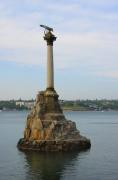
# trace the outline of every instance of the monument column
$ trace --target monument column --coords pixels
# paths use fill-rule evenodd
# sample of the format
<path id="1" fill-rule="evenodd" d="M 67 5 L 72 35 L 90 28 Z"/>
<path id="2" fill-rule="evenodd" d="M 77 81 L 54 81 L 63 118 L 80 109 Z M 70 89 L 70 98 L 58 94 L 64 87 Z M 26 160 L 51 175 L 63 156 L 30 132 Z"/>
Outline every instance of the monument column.
<path id="1" fill-rule="evenodd" d="M 46 152 L 50 151 L 51 152 L 55 152 L 60 151 L 65 152 L 69 151 L 71 152 L 75 150 L 76 151 L 84 150 L 85 149 L 90 148 L 91 145 L 90 140 L 80 134 L 79 130 L 77 130 L 75 122 L 66 119 L 61 108 L 58 98 L 58 94 L 56 92 L 54 88 L 54 82 L 53 61 L 53 43 L 56 39 L 56 38 L 52 33 L 53 29 L 44 25 L 39 25 L 44 28 L 45 28 L 44 36 L 44 40 L 46 40 L 47 44 L 47 89 L 38 93 L 38 97 L 32 110 L 28 116 L 27 115 L 26 127 L 24 133 L 24 138 L 20 139 L 17 145 L 20 150 L 29 151 L 33 151 L 35 150 L 41 152 L 45 151 Z"/>
<path id="2" fill-rule="evenodd" d="M 53 57 L 53 41 L 57 40 L 56 39 L 56 38 L 52 33 L 51 31 L 47 31 L 49 32 L 45 33 L 44 40 L 48 41 L 47 42 L 47 89 L 54 90 L 54 72 Z"/>

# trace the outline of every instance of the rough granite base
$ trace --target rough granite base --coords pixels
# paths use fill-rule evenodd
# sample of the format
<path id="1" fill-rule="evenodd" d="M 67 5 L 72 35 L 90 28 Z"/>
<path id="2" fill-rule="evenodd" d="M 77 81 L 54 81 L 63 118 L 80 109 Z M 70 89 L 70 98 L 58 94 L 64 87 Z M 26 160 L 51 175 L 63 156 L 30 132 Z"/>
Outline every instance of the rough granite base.
<path id="1" fill-rule="evenodd" d="M 76 123 L 66 119 L 60 107 L 58 100 L 58 96 L 55 90 L 53 89 L 47 89 L 46 91 L 42 91 L 37 95 L 36 102 L 30 114 L 28 115 L 27 120 L 26 127 L 24 133 L 24 138 L 21 138 L 18 143 L 17 146 L 20 150 L 27 150 L 46 151 L 46 152 L 51 151 L 70 151 L 79 150 L 77 151 L 88 149 L 92 146 L 91 145 L 90 140 L 85 137 L 81 136 L 79 131 L 76 127 Z"/>
<path id="2" fill-rule="evenodd" d="M 40 142 L 36 141 L 28 141 L 24 139 L 20 139 L 18 143 L 18 145 L 17 145 L 20 150 L 29 150 L 45 152 L 57 152 L 61 151 L 65 152 L 70 151 L 79 151 L 87 149 L 89 149 L 91 145 L 90 142 L 91 141 L 85 138 L 86 137 L 82 137 L 78 140 L 57 140 L 59 141 L 51 140 L 41 140 Z"/>

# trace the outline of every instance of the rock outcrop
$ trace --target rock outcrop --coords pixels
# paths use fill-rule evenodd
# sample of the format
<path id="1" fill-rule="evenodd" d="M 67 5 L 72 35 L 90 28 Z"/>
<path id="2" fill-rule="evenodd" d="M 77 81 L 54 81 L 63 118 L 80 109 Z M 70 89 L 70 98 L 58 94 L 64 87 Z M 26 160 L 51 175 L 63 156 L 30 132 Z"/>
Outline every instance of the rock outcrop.
<path id="1" fill-rule="evenodd" d="M 26 150 L 26 149 L 30 150 L 45 151 L 65 151 L 80 150 L 90 148 L 91 144 L 90 145 L 90 140 L 85 137 L 81 136 L 79 130 L 77 130 L 75 122 L 69 121 L 71 120 L 66 120 L 58 101 L 58 96 L 55 90 L 53 89 L 47 89 L 46 91 L 42 91 L 38 93 L 36 100 L 36 102 L 31 112 L 28 116 L 27 118 L 26 127 L 24 133 L 24 138 L 20 139 L 18 143 L 18 148 L 22 150 Z"/>

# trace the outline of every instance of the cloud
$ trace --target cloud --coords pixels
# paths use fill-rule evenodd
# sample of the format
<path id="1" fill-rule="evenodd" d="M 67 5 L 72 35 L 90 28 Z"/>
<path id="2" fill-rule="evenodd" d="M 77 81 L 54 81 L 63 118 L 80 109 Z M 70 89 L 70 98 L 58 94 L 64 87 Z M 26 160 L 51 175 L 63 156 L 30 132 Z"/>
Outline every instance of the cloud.
<path id="1" fill-rule="evenodd" d="M 108 0 L 103 0 L 97 1 L 89 0 L 89 4 L 87 0 L 74 0 L 73 3 L 69 0 L 67 4 L 65 1 L 60 1 L 58 2 L 53 0 L 49 2 L 40 0 L 41 1 L 25 0 L 22 5 L 20 1 L 15 2 L 12 0 L 8 2 L 1 1 L 0 24 L 0 60 L 5 60 L 14 61 L 20 63 L 45 65 L 46 61 L 46 48 L 45 43 L 43 40 L 43 31 L 39 28 L 39 24 L 45 23 L 50 25 L 55 26 L 55 33 L 58 37 L 54 47 L 55 66 L 59 68 L 74 68 L 87 67 L 85 66 L 92 67 L 89 69 L 95 68 L 109 66 L 113 68 L 118 64 L 117 61 L 118 54 L 117 50 L 118 42 L 118 36 L 117 32 L 118 26 L 117 24 L 118 16 L 117 12 L 109 8 L 117 4 L 117 1 L 113 0 L 112 2 Z M 109 5 L 108 11 L 103 12 L 106 4 L 107 8 Z M 8 9 L 8 4 L 10 6 Z M 14 7 L 12 6 L 14 3 Z"/>
<path id="2" fill-rule="evenodd" d="M 102 77 L 112 78 L 114 78 L 118 79 L 118 72 L 116 71 L 109 71 L 111 72 L 105 71 L 107 72 L 99 72 L 95 74 Z"/>

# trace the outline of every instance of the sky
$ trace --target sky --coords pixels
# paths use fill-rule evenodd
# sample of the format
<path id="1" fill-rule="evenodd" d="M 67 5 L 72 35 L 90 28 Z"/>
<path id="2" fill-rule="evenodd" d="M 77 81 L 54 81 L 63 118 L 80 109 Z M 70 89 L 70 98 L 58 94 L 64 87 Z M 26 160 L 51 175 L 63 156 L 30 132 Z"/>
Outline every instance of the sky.
<path id="1" fill-rule="evenodd" d="M 61 99 L 118 99 L 118 0 L 98 0 L 100 1 L 92 0 L 59 0 L 61 1 L 53 0 L 0 0 L 0 100 L 19 99 L 19 98 L 26 99 L 36 98 L 35 97 L 38 91 L 46 89 L 46 43 L 43 39 L 43 30 L 40 26 L 40 24 L 45 24 L 54 28 L 54 33 L 58 39 L 54 43 L 54 61 L 55 83 L 55 88 Z"/>

